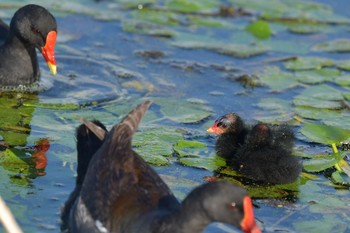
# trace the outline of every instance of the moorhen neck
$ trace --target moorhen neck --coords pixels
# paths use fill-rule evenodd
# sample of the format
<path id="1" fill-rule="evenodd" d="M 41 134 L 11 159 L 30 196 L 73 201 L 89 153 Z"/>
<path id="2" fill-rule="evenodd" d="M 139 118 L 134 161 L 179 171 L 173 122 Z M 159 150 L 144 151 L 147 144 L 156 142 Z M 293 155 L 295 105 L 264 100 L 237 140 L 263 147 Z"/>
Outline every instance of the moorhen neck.
<path id="1" fill-rule="evenodd" d="M 252 203 L 250 198 L 245 190 L 236 185 L 226 181 L 222 181 L 205 184 L 194 189 L 185 199 L 182 203 L 178 202 L 168 187 L 160 177 L 137 153 L 132 150 L 131 143 L 132 138 L 143 116 L 150 105 L 152 101 L 148 101 L 138 106 L 125 117 L 120 124 L 115 125 L 105 137 L 101 146 L 93 156 L 89 164 L 79 195 L 71 208 L 68 226 L 70 233 L 96 232 L 131 233 L 141 232 L 146 233 L 198 233 L 203 231 L 206 225 L 214 221 L 224 222 L 237 226 L 245 232 L 252 232 L 257 233 L 261 232 L 255 223 Z M 87 133 L 96 132 L 92 124 L 90 124 Z M 96 130 L 101 132 L 101 127 Z M 90 154 L 89 149 L 85 153 Z"/>
<path id="2" fill-rule="evenodd" d="M 275 184 L 281 184 L 294 182 L 298 177 L 302 169 L 302 166 L 300 158 L 292 154 L 292 148 L 294 145 L 294 135 L 289 126 L 277 126 L 269 127 L 268 125 L 260 123 L 254 126 L 249 134 L 248 134 L 246 142 L 238 151 L 236 155 L 236 160 L 234 161 L 238 166 L 241 173 L 245 176 L 254 180 Z"/>
<path id="3" fill-rule="evenodd" d="M 233 113 L 229 113 L 225 115 L 218 118 L 210 128 L 208 128 L 207 132 L 212 133 L 218 135 L 218 139 L 217 139 L 215 148 L 216 150 L 216 154 L 226 159 L 233 159 L 237 151 L 244 143 L 248 130 L 243 121 L 237 114 Z"/>
<path id="4" fill-rule="evenodd" d="M 0 41 L 5 41 L 0 48 L 0 86 L 7 86 L 30 85 L 39 79 L 40 71 L 35 48 L 39 49 L 53 74 L 56 74 L 56 62 L 54 54 L 54 48 L 56 40 L 57 27 L 55 18 L 44 8 L 38 5 L 30 4 L 19 9 L 14 15 L 11 21 L 9 29 L 3 22 L 0 25 Z"/>

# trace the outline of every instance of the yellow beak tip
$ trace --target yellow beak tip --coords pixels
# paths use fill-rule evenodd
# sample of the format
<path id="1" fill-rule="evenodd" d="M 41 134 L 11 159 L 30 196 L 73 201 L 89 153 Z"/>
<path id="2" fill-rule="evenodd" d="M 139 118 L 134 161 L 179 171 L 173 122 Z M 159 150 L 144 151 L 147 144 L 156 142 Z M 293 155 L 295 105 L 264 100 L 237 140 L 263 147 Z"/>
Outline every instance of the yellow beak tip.
<path id="1" fill-rule="evenodd" d="M 47 64 L 49 68 L 53 75 L 56 75 L 57 71 L 57 69 L 56 65 L 53 64 L 49 62 L 47 62 Z"/>

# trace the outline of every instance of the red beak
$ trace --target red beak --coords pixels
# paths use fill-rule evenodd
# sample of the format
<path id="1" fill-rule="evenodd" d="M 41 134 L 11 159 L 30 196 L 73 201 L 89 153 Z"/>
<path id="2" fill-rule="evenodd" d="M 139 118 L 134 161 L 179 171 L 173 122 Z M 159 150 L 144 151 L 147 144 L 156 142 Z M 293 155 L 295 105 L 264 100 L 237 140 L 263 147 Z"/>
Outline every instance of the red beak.
<path id="1" fill-rule="evenodd" d="M 211 127 L 207 129 L 208 134 L 209 133 L 212 133 L 218 135 L 222 134 L 223 132 L 224 134 L 224 130 L 220 127 L 218 127 L 216 121 Z"/>
<path id="2" fill-rule="evenodd" d="M 261 233 L 261 231 L 257 225 L 255 221 L 253 207 L 251 198 L 249 196 L 245 196 L 243 201 L 244 215 L 244 217 L 242 221 L 241 222 L 241 226 L 242 230 L 246 233 Z"/>
<path id="3" fill-rule="evenodd" d="M 54 52 L 54 48 L 56 41 L 57 34 L 56 31 L 50 31 L 47 36 L 46 39 L 46 43 L 44 47 L 42 47 L 42 54 L 50 70 L 54 75 L 57 73 L 56 62 Z"/>

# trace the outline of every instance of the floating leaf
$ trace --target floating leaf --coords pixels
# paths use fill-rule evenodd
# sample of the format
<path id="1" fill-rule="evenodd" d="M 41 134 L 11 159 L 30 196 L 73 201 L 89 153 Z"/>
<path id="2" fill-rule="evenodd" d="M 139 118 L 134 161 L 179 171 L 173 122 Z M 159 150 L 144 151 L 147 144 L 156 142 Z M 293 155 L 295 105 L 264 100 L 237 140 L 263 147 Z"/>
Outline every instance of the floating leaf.
<path id="1" fill-rule="evenodd" d="M 309 139 L 314 142 L 326 144 L 330 145 L 334 143 L 339 146 L 343 141 L 347 141 L 350 137 L 350 130 L 348 130 L 338 127 L 311 123 L 307 123 L 305 124 L 304 124 L 300 132 Z"/>
<path id="2" fill-rule="evenodd" d="M 203 18 L 205 17 L 192 16 L 188 16 L 188 18 L 191 22 L 193 26 L 213 27 L 217 27 L 232 28 L 232 24 L 231 24 L 228 22 L 220 19 L 209 17 Z"/>
<path id="3" fill-rule="evenodd" d="M 182 165 L 193 167 L 205 169 L 211 171 L 213 171 L 221 167 L 226 165 L 226 163 L 224 159 L 218 156 L 214 156 L 210 157 L 192 157 L 180 158 L 179 161 Z"/>
<path id="4" fill-rule="evenodd" d="M 332 173 L 331 178 L 333 182 L 333 183 L 338 184 L 344 186 L 350 186 L 350 178 L 346 173 L 338 171 L 336 171 Z"/>
<path id="5" fill-rule="evenodd" d="M 205 105 L 182 100 L 175 99 L 171 99 L 167 98 L 167 99 L 158 98 L 154 100 L 155 104 L 161 105 L 161 113 L 167 118 L 173 121 L 180 123 L 197 123 L 211 116 L 212 114 Z"/>
<path id="6" fill-rule="evenodd" d="M 141 21 L 145 21 L 162 25 L 168 25 L 172 26 L 180 24 L 179 23 L 179 19 L 177 19 L 177 14 L 171 12 L 157 11 L 150 10 L 146 9 L 141 9 L 143 10 L 134 11 L 132 12 L 132 16 L 137 20 Z"/>
<path id="7" fill-rule="evenodd" d="M 216 8 L 218 8 L 219 4 L 219 2 L 208 0 L 195 1 L 187 0 L 167 0 L 165 3 L 166 8 L 176 11 L 185 12 L 187 13 L 192 12 L 211 12 Z"/>
<path id="8" fill-rule="evenodd" d="M 296 106 L 294 109 L 296 113 L 297 114 L 302 117 L 304 118 L 321 120 L 326 119 L 337 119 L 341 117 L 342 115 L 341 111 L 337 110 L 327 109 L 310 107 L 306 106 Z"/>
<path id="9" fill-rule="evenodd" d="M 286 68 L 292 70 L 305 70 L 316 69 L 320 69 L 323 67 L 329 66 L 333 66 L 334 65 L 334 61 L 330 59 L 318 57 L 297 57 L 296 59 L 287 61 L 283 63 Z"/>
<path id="10" fill-rule="evenodd" d="M 342 61 L 338 61 L 336 64 L 337 67 L 344 70 L 350 70 L 350 60 L 340 60 Z"/>
<path id="11" fill-rule="evenodd" d="M 270 87 L 272 90 L 277 91 L 281 91 L 286 89 L 293 88 L 299 85 L 300 85 L 296 78 L 292 73 L 286 72 L 281 71 L 278 67 L 265 67 L 265 68 L 261 74 L 257 74 L 262 83 Z"/>
<path id="12" fill-rule="evenodd" d="M 270 37 L 272 33 L 269 25 L 270 24 L 265 21 L 261 20 L 258 20 L 254 22 L 253 23 L 246 27 L 246 30 L 253 34 L 256 37 L 260 39 L 266 39 Z"/>
<path id="13" fill-rule="evenodd" d="M 196 141 L 180 140 L 182 141 L 178 141 L 173 147 L 174 150 L 179 157 L 198 157 L 201 152 L 204 148 L 207 148 L 206 144 Z"/>
<path id="14" fill-rule="evenodd" d="M 321 43 L 320 43 L 313 46 L 312 49 L 313 51 L 324 52 L 350 52 L 350 40 L 348 39 L 337 39 L 329 42 Z"/>
<path id="15" fill-rule="evenodd" d="M 329 30 L 329 26 L 328 25 L 312 24 L 302 24 L 294 23 L 288 25 L 288 30 L 293 33 L 302 34 L 310 34 L 319 33 L 327 31 L 328 28 Z"/>
<path id="16" fill-rule="evenodd" d="M 335 154 L 325 155 L 318 155 L 313 157 L 313 158 L 306 160 L 303 161 L 303 165 L 305 170 L 309 172 L 320 172 L 324 170 L 332 167 L 338 163 L 345 157 L 346 153 L 333 153 Z"/>
<path id="17" fill-rule="evenodd" d="M 172 37 L 176 34 L 175 31 L 171 31 L 170 29 L 166 29 L 158 24 L 147 22 L 135 20 L 128 20 L 123 22 L 122 27 L 124 31 L 129 32 L 138 33 L 156 36 L 163 37 Z"/>
<path id="18" fill-rule="evenodd" d="M 299 71 L 295 73 L 296 76 L 299 81 L 303 83 L 314 84 L 319 83 L 332 81 L 335 77 L 339 76 L 341 72 L 339 70 L 335 69 L 325 68 L 320 68 L 322 69 L 313 70 Z"/>
<path id="19" fill-rule="evenodd" d="M 336 77 L 334 80 L 335 83 L 341 86 L 350 86 L 350 75 L 341 75 L 343 76 Z"/>
<path id="20" fill-rule="evenodd" d="M 348 228 L 347 223 L 346 223 L 342 221 L 338 218 L 334 216 L 329 217 L 331 218 L 327 218 L 323 217 L 322 219 L 318 220 L 312 220 L 310 219 L 297 221 L 292 224 L 295 228 L 297 232 L 320 233 L 318 232 L 337 232 L 342 233 L 346 232 Z M 333 208 L 333 205 L 329 205 L 328 208 Z"/>

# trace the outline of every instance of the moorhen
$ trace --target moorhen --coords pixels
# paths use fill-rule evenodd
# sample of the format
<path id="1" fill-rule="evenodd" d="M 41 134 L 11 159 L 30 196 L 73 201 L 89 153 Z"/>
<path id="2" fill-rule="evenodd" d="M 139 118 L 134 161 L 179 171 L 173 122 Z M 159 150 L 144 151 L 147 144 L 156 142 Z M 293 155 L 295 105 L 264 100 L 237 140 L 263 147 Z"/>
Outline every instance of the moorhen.
<path id="1" fill-rule="evenodd" d="M 0 26 L 0 40 L 1 44 L 0 51 L 0 86 L 7 86 L 30 85 L 39 79 L 40 71 L 35 48 L 40 50 L 52 73 L 56 75 L 56 62 L 54 54 L 54 48 L 56 40 L 57 27 L 55 18 L 44 8 L 38 5 L 30 4 L 21 8 L 14 14 L 9 27 L 1 21 Z"/>
<path id="2" fill-rule="evenodd" d="M 261 232 L 255 222 L 252 203 L 250 198 L 245 190 L 234 184 L 224 181 L 215 182 L 202 185 L 194 189 L 185 199 L 182 203 L 177 200 L 168 187 L 160 177 L 137 153 L 132 150 L 131 144 L 132 138 L 143 116 L 150 105 L 152 101 L 148 101 L 138 106 L 123 119 L 120 124 L 115 125 L 107 134 L 99 127 L 94 128 L 93 124 L 87 125 L 92 132 L 78 130 L 78 141 L 80 140 L 79 133 L 91 134 L 96 131 L 98 135 L 105 135 L 103 143 L 92 157 L 85 175 L 79 194 L 71 208 L 67 224 L 70 232 L 74 233 L 91 232 L 112 232 L 117 233 L 126 232 L 131 233 L 135 232 L 150 233 L 197 233 L 203 231 L 206 225 L 214 221 L 219 221 L 235 225 L 245 232 Z M 78 153 L 86 153 L 88 160 L 93 150 L 79 150 Z M 85 158 L 85 155 L 77 155 L 81 159 Z M 90 139 L 101 140 L 92 137 Z M 88 163 L 82 163 L 85 167 Z M 78 173 L 78 177 L 83 174 Z"/>
<path id="3" fill-rule="evenodd" d="M 261 181 L 273 184 L 282 184 L 294 182 L 298 177 L 302 169 L 302 166 L 300 158 L 292 154 L 292 148 L 294 145 L 294 135 L 291 129 L 287 126 L 275 126 L 272 128 L 265 124 L 261 123 L 254 126 L 248 135 L 245 143 L 237 152 L 235 156 L 236 161 L 234 161 L 239 167 L 239 171 L 245 176 L 254 180 Z"/>
<path id="4" fill-rule="evenodd" d="M 244 123 L 240 116 L 235 113 L 229 113 L 225 115 L 218 118 L 210 128 L 208 128 L 207 132 L 212 133 L 218 135 L 215 147 L 216 151 L 216 154 L 228 160 L 232 159 L 237 151 L 244 143 L 249 130 L 247 126 Z"/>

